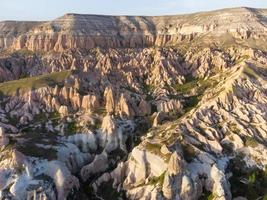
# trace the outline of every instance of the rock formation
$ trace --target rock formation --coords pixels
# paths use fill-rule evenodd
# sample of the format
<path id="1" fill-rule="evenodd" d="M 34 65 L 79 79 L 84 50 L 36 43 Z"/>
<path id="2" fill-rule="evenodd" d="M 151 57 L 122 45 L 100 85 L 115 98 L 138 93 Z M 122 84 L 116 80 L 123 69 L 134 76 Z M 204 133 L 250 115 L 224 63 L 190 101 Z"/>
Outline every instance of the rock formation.
<path id="1" fill-rule="evenodd" d="M 155 199 L 186 200 L 209 199 L 221 200 L 240 199 L 266 199 L 267 131 L 267 95 L 266 91 L 267 79 L 267 13 L 266 9 L 235 8 L 187 15 L 156 17 L 108 16 L 69 14 L 49 22 L 0 22 L 0 199 L 22 200 L 27 199 Z"/>
<path id="2" fill-rule="evenodd" d="M 266 34 L 266 30 L 264 18 L 266 15 L 266 10 L 259 10 L 248 8 L 236 8 L 234 9 L 222 10 L 206 13 L 199 13 L 188 15 L 157 17 L 144 17 L 122 16 L 117 17 L 111 16 L 87 15 L 82 15 L 70 13 L 50 22 L 29 23 L 23 22 L 18 23 L 14 22 L 2 22 L 0 25 L 1 29 L 0 36 L 0 48 L 7 48 L 11 47 L 18 50 L 25 48 L 32 51 L 42 50 L 47 51 L 63 51 L 70 48 L 82 48 L 109 47 L 113 48 L 124 47 L 131 48 L 147 46 L 164 46 L 170 44 L 176 44 L 182 41 L 191 40 L 199 35 L 203 34 L 212 33 L 220 36 L 228 33 L 232 36 L 238 39 L 260 38 Z"/>

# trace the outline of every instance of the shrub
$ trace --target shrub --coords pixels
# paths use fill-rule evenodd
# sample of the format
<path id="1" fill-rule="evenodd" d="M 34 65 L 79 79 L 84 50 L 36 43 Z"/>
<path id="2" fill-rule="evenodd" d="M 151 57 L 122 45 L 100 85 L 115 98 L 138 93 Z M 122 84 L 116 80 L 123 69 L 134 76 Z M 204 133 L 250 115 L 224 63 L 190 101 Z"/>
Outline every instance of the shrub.
<path id="1" fill-rule="evenodd" d="M 183 143 L 182 147 L 184 158 L 187 162 L 190 162 L 195 158 L 196 154 L 196 153 L 193 147 L 189 145 L 184 145 Z"/>
<path id="2" fill-rule="evenodd" d="M 258 146 L 258 143 L 254 138 L 250 137 L 246 137 L 245 140 L 245 145 L 248 146 L 249 146 L 254 148 Z"/>

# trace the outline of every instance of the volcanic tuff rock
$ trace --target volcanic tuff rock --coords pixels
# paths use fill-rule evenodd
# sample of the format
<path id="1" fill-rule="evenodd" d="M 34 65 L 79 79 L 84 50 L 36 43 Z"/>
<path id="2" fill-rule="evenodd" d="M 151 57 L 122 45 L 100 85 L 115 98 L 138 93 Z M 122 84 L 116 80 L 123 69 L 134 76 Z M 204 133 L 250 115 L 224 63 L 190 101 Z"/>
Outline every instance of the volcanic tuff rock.
<path id="1" fill-rule="evenodd" d="M 63 51 L 70 48 L 88 48 L 101 47 L 108 48 L 126 47 L 130 48 L 148 46 L 161 46 L 177 44 L 185 40 L 190 40 L 199 35 L 212 32 L 213 35 L 218 36 L 228 33 L 236 38 L 245 39 L 252 37 L 257 39 L 266 35 L 266 18 L 267 14 L 266 10 L 261 9 L 241 8 L 236 8 L 203 13 L 199 13 L 188 15 L 169 16 L 157 17 L 110 16 L 67 14 L 55 20 L 47 22 L 1 22 L 0 27 L 0 48 L 13 48 L 18 50 L 25 48 L 34 51 L 38 50 L 47 51 L 53 50 L 56 51 Z"/>
<path id="2" fill-rule="evenodd" d="M 155 17 L 109 16 L 69 14 L 49 22 L 0 22 L 0 199 L 52 199 L 158 199 L 180 199 L 185 200 L 208 199 L 225 200 L 236 199 L 266 199 L 267 131 L 267 95 L 266 91 L 267 79 L 267 13 L 265 9 L 236 8 L 186 15 Z"/>

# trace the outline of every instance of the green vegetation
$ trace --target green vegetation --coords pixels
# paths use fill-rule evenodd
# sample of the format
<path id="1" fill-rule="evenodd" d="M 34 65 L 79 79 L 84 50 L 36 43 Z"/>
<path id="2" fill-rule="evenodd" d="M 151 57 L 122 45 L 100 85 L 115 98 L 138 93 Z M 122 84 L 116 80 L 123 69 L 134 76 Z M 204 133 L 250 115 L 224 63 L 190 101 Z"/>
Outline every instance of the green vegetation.
<path id="1" fill-rule="evenodd" d="M 57 159 L 57 151 L 55 149 L 51 148 L 46 148 L 40 147 L 35 144 L 28 142 L 27 143 L 23 145 L 19 145 L 17 146 L 17 150 L 21 152 L 27 156 L 35 157 L 40 158 L 46 159 L 49 160 L 53 160 Z"/>
<path id="2" fill-rule="evenodd" d="M 245 145 L 248 146 L 249 146 L 254 148 L 258 146 L 258 143 L 254 138 L 250 137 L 246 137 L 245 140 Z"/>
<path id="3" fill-rule="evenodd" d="M 130 92 L 135 94 L 138 93 L 135 89 L 129 86 L 122 86 L 120 87 Z"/>
<path id="4" fill-rule="evenodd" d="M 234 145 L 231 143 L 222 143 L 223 151 L 224 154 L 231 155 L 233 153 Z"/>
<path id="5" fill-rule="evenodd" d="M 143 87 L 143 91 L 146 95 L 146 96 L 145 100 L 148 101 L 152 101 L 153 99 L 153 98 L 152 94 L 156 87 L 153 85 L 148 85 L 144 83 Z"/>
<path id="6" fill-rule="evenodd" d="M 254 167 L 256 168 L 250 168 L 246 167 L 246 165 L 243 159 L 243 155 L 238 155 L 237 157 L 230 161 L 230 168 L 234 175 L 230 178 L 231 190 L 233 198 L 239 196 L 243 196 L 247 198 L 248 199 L 262 199 L 266 198 L 267 190 L 267 165 L 264 170 Z"/>
<path id="7" fill-rule="evenodd" d="M 251 78 L 257 79 L 258 77 L 257 73 L 251 68 L 247 66 L 246 66 L 243 71 L 244 73 L 245 74 Z"/>
<path id="8" fill-rule="evenodd" d="M 190 90 L 197 87 L 197 80 L 193 80 L 193 81 L 186 83 L 182 85 L 176 85 L 175 87 L 176 91 L 184 94 L 189 92 Z"/>
<path id="9" fill-rule="evenodd" d="M 45 113 L 42 112 L 34 116 L 34 121 L 37 122 L 45 122 L 47 119 L 47 117 Z"/>
<path id="10" fill-rule="evenodd" d="M 78 124 L 74 121 L 67 123 L 67 126 L 65 131 L 65 135 L 71 135 L 76 134 L 79 129 Z"/>
<path id="11" fill-rule="evenodd" d="M 101 107 L 97 108 L 94 112 L 95 114 L 103 116 L 107 114 L 107 112 L 105 108 L 106 107 Z"/>
<path id="12" fill-rule="evenodd" d="M 185 101 L 184 108 L 185 112 L 189 112 L 191 110 L 196 107 L 201 98 L 199 97 L 201 96 L 191 96 L 186 98 L 185 97 Z"/>
<path id="13" fill-rule="evenodd" d="M 124 151 L 119 148 L 116 149 L 112 151 L 108 154 L 108 160 L 113 160 L 111 159 L 116 160 L 119 158 L 121 159 L 122 158 L 126 155 Z"/>
<path id="14" fill-rule="evenodd" d="M 95 120 L 94 124 L 88 123 L 87 126 L 88 128 L 93 130 L 96 129 L 100 129 L 102 124 L 102 121 L 99 119 L 95 119 Z"/>
<path id="15" fill-rule="evenodd" d="M 154 91 L 155 87 L 156 86 L 150 85 L 148 85 L 144 84 L 143 87 L 144 92 L 147 94 Z"/>
<path id="16" fill-rule="evenodd" d="M 195 158 L 196 154 L 196 153 L 193 147 L 189 145 L 182 144 L 182 147 L 184 158 L 187 162 L 190 162 Z"/>
<path id="17" fill-rule="evenodd" d="M 14 145 L 16 145 L 16 149 L 21 152 L 27 156 L 30 156 L 49 160 L 53 160 L 57 158 L 57 152 L 55 148 L 52 148 L 59 144 L 59 142 L 57 138 L 57 135 L 53 133 L 44 133 L 40 130 L 44 130 L 41 127 L 39 131 L 37 131 L 33 130 L 28 132 L 23 131 L 22 135 L 17 136 L 18 140 L 23 140 L 23 144 L 18 142 Z"/>
<path id="18" fill-rule="evenodd" d="M 199 102 L 202 98 L 205 91 L 209 88 L 214 86 L 214 85 L 218 82 L 212 79 L 208 79 L 204 80 L 205 79 L 199 79 L 194 77 L 190 75 L 189 75 L 185 77 L 187 79 L 186 80 L 185 84 L 181 85 L 175 85 L 173 86 L 176 91 L 181 94 L 186 95 L 186 94 L 191 96 L 183 97 L 184 101 L 185 99 L 184 107 L 184 111 L 187 112 L 191 111 L 192 109 L 196 107 Z M 193 96 L 192 94 L 193 92 Z"/>
<path id="19" fill-rule="evenodd" d="M 25 172 L 25 169 L 23 165 L 18 166 L 17 164 L 15 167 L 16 168 L 14 168 L 17 174 L 22 174 L 23 172 L 24 170 Z"/>
<path id="20" fill-rule="evenodd" d="M 0 93 L 3 95 L 13 95 L 20 91 L 28 91 L 32 89 L 36 89 L 47 86 L 53 86 L 57 84 L 59 84 L 65 79 L 73 72 L 70 71 L 64 71 L 60 72 L 57 72 L 49 74 L 33 77 L 27 78 L 11 81 L 5 82 L 0 84 Z"/>
<path id="21" fill-rule="evenodd" d="M 192 89 L 196 89 L 196 91 L 198 95 L 202 95 L 205 91 L 207 89 L 214 86 L 217 82 L 217 81 L 210 78 L 211 79 L 202 79 L 196 78 L 191 75 L 189 75 L 185 77 L 186 81 L 184 84 L 180 85 L 180 84 L 172 86 L 175 88 L 177 92 L 184 94 L 189 94 Z"/>
<path id="22" fill-rule="evenodd" d="M 145 185 L 152 185 L 156 186 L 158 183 L 159 187 L 162 187 L 163 185 L 164 179 L 166 172 L 167 171 L 163 172 L 160 176 L 156 177 L 153 177 L 149 178 L 149 180 L 147 184 Z"/>
<path id="23" fill-rule="evenodd" d="M 26 57 L 34 55 L 34 52 L 30 50 L 26 49 L 21 49 L 16 51 L 15 51 L 10 55 L 13 57 Z"/>
<path id="24" fill-rule="evenodd" d="M 93 187 L 88 183 L 89 184 L 84 183 L 82 184 L 81 184 L 79 189 L 77 189 L 74 187 L 69 193 L 67 197 L 67 200 L 73 200 L 90 199 L 98 199 L 95 196 Z"/>
<path id="25" fill-rule="evenodd" d="M 239 59 L 235 61 L 235 64 L 238 64 L 244 61 L 249 59 L 251 57 L 247 55 L 245 55 L 243 56 Z"/>
<path id="26" fill-rule="evenodd" d="M 185 94 L 189 92 L 194 88 L 196 88 L 198 86 L 198 82 L 199 80 L 195 78 L 190 75 L 189 75 L 185 77 L 186 81 L 185 83 L 181 85 L 179 84 L 174 86 L 175 90 L 178 92 Z"/>
<path id="27" fill-rule="evenodd" d="M 202 95 L 208 88 L 215 87 L 218 83 L 218 81 L 216 80 L 210 79 L 206 79 L 208 80 L 201 79 L 199 82 L 199 87 L 197 88 L 199 96 L 200 95 Z"/>
<path id="28" fill-rule="evenodd" d="M 240 47 L 238 48 L 247 47 L 251 47 L 251 48 L 260 50 L 265 51 L 267 50 L 267 46 L 266 43 L 263 38 L 259 38 L 255 39 L 252 37 L 245 40 L 235 38 L 232 34 L 228 33 L 226 33 L 219 36 L 216 36 L 212 34 L 207 34 L 199 36 L 194 37 L 193 40 L 185 40 L 175 47 L 178 49 L 180 49 L 183 55 L 190 49 L 190 50 L 194 49 L 197 53 L 205 48 L 214 48 L 224 50 L 230 49 L 228 48 L 232 47 Z"/>
<path id="29" fill-rule="evenodd" d="M 49 114 L 49 119 L 53 121 L 56 121 L 61 118 L 60 115 L 61 114 L 57 111 L 55 111 L 50 113 Z"/>
<path id="30" fill-rule="evenodd" d="M 48 121 L 49 120 L 51 120 L 54 126 L 58 124 L 58 120 L 60 119 L 60 114 L 56 111 L 49 113 L 40 113 L 33 116 L 34 119 L 32 124 L 21 127 L 21 131 L 24 133 L 29 134 L 27 133 L 31 134 L 33 132 L 37 134 L 38 133 L 42 133 L 44 129 L 43 130 L 44 123 Z M 38 125 L 39 126 L 34 126 L 34 125 Z"/>
<path id="31" fill-rule="evenodd" d="M 157 107 L 153 102 L 151 105 L 151 113 L 153 113 L 157 112 Z"/>
<path id="32" fill-rule="evenodd" d="M 161 155 L 161 150 L 160 152 L 161 146 L 162 145 L 158 144 L 147 143 L 145 147 L 146 150 L 157 155 Z"/>
<path id="33" fill-rule="evenodd" d="M 126 193 L 123 191 L 117 192 L 117 190 L 112 187 L 113 183 L 112 184 L 112 180 L 109 181 L 104 183 L 102 183 L 98 189 L 99 193 L 97 195 L 101 197 L 103 199 L 115 200 L 120 199 L 127 199 L 126 197 Z"/>
<path id="34" fill-rule="evenodd" d="M 7 118 L 10 124 L 14 126 L 17 126 L 18 122 L 19 124 L 19 120 L 16 116 L 12 116 L 12 117 L 9 115 L 7 115 Z"/>
<path id="35" fill-rule="evenodd" d="M 1 162 L 7 159 L 11 159 L 12 157 L 12 149 L 14 148 L 14 144 L 9 144 L 7 145 L 3 148 L 0 149 L 1 154 L 0 155 L 0 162 Z"/>
<path id="36" fill-rule="evenodd" d="M 237 127 L 237 125 L 235 123 L 231 122 L 228 127 L 229 127 L 230 130 L 235 134 L 239 135 L 240 131 Z"/>
<path id="37" fill-rule="evenodd" d="M 205 190 L 205 187 L 204 190 L 200 198 L 198 199 L 201 200 L 212 200 L 216 197 L 212 194 L 212 192 Z"/>

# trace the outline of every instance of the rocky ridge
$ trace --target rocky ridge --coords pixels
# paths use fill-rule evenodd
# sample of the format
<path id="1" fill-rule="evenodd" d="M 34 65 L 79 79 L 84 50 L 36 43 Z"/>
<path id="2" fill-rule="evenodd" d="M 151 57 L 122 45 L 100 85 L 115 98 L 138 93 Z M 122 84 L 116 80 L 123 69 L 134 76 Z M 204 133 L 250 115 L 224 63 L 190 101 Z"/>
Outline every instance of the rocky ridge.
<path id="1" fill-rule="evenodd" d="M 0 93 L 1 97 L 0 110 L 0 198 L 7 199 L 162 199 L 209 199 L 226 200 L 235 198 L 262 199 L 266 198 L 267 133 L 266 120 L 266 99 L 267 55 L 266 47 L 261 42 L 266 40 L 266 9 L 236 8 L 181 16 L 149 17 L 120 17 L 68 14 L 51 22 L 2 22 L 0 26 L 0 45 L 2 49 L 0 57 Z"/>
<path id="2" fill-rule="evenodd" d="M 115 48 L 126 47 L 131 48 L 157 46 L 176 45 L 186 41 L 190 41 L 200 35 L 212 33 L 213 36 L 219 37 L 224 35 L 228 35 L 237 39 L 249 39 L 247 38 L 257 39 L 266 38 L 266 20 L 267 12 L 263 9 L 254 9 L 253 8 L 238 8 L 221 10 L 203 13 L 199 13 L 184 15 L 156 17 L 128 16 L 109 16 L 91 15 L 67 14 L 55 20 L 47 22 L 1 22 L 0 43 L 0 48 L 25 49 L 33 51 L 54 51 L 61 52 L 70 48 L 86 48 L 86 49 L 98 47 L 107 48 Z"/>

